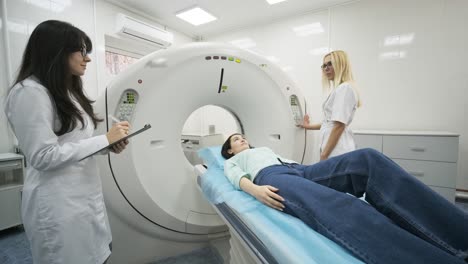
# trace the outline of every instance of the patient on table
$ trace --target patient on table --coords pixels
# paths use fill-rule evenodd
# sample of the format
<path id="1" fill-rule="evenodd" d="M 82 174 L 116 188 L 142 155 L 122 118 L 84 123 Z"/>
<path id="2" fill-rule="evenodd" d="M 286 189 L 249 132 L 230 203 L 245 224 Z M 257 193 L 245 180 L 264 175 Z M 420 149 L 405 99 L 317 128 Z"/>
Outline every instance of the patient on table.
<path id="1" fill-rule="evenodd" d="M 328 159 L 315 164 L 306 166 L 279 156 L 270 149 L 265 147 L 251 148 L 245 137 L 240 134 L 233 134 L 226 141 L 222 147 L 221 153 L 226 160 L 224 170 L 226 176 L 236 189 L 241 190 L 251 195 L 266 205 L 298 218 L 310 227 L 345 248 L 358 258 L 367 263 L 464 263 L 468 255 L 468 215 L 423 184 L 381 153 L 371 149 L 358 150 Z M 359 200 L 365 194 L 366 202 Z"/>

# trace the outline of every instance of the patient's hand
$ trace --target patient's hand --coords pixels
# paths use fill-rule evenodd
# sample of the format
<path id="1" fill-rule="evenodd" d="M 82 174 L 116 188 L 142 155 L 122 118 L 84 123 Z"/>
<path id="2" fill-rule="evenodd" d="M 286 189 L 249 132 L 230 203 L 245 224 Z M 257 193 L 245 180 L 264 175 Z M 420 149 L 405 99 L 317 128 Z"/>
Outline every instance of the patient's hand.
<path id="1" fill-rule="evenodd" d="M 248 177 L 241 177 L 239 184 L 240 188 L 247 193 L 253 196 L 258 200 L 268 206 L 278 210 L 283 211 L 284 207 L 285 206 L 281 203 L 285 200 L 279 195 L 275 193 L 278 192 L 278 189 L 272 186 L 268 185 L 262 185 L 262 186 L 254 184 Z"/>
<path id="2" fill-rule="evenodd" d="M 283 211 L 284 207 L 285 206 L 281 203 L 285 200 L 279 195 L 275 193 L 279 190 L 278 189 L 272 186 L 268 185 L 255 185 L 255 187 L 252 194 L 256 199 L 268 206 L 278 210 Z"/>

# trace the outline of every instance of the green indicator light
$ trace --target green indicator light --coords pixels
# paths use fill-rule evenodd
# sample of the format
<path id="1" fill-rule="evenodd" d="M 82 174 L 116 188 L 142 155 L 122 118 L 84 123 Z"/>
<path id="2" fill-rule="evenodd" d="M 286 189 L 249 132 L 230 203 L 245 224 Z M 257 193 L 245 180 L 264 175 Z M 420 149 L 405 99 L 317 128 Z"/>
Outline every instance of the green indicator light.
<path id="1" fill-rule="evenodd" d="M 234 58 L 233 57 L 229 57 L 228 60 L 230 61 L 234 61 Z"/>

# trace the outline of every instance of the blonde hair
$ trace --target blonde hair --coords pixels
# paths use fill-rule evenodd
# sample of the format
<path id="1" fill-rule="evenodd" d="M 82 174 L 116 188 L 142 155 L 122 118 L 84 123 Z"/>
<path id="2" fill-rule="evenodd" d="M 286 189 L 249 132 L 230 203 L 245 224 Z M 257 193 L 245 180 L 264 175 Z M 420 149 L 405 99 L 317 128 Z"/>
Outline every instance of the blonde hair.
<path id="1" fill-rule="evenodd" d="M 337 87 L 341 84 L 346 82 L 350 83 L 357 97 L 357 106 L 360 107 L 361 103 L 360 96 L 355 83 L 353 76 L 350 62 L 347 55 L 344 51 L 340 50 L 336 50 L 329 53 L 324 56 L 324 58 L 330 55 L 332 64 L 335 74 L 334 79 L 329 81 L 324 71 L 322 71 L 322 80 L 323 88 L 327 90 L 333 89 Z"/>

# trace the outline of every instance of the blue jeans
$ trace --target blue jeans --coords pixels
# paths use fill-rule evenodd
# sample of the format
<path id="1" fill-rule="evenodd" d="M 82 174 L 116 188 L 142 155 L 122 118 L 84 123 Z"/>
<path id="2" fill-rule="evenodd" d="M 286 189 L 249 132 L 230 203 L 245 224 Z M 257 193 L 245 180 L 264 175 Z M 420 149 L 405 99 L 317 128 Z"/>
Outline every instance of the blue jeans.
<path id="1" fill-rule="evenodd" d="M 367 263 L 393 263 L 397 264 L 408 263 L 440 264 L 453 263 L 465 263 L 463 259 L 468 251 L 468 215 L 405 171 L 386 156 L 372 149 L 363 149 L 348 153 L 308 166 L 296 164 L 275 165 L 264 168 L 257 175 L 254 182 L 259 185 L 270 185 L 279 189 L 278 194 L 284 198 L 285 213 L 299 218 L 309 226 L 348 250 L 357 257 Z M 355 197 L 362 197 L 365 192 L 367 203 Z"/>

